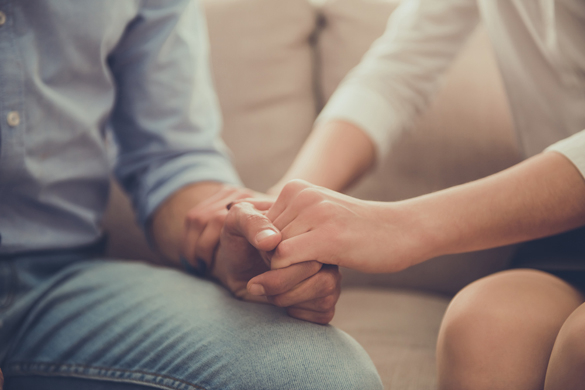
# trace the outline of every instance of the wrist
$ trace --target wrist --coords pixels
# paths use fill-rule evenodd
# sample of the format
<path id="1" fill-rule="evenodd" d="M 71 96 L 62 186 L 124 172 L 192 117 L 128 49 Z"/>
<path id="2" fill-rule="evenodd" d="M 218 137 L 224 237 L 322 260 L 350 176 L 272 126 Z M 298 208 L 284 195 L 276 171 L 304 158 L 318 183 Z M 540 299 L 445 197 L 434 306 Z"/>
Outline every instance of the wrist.
<path id="1" fill-rule="evenodd" d="M 437 218 L 415 202 L 408 201 L 391 202 L 383 204 L 382 218 L 388 227 L 389 234 L 398 237 L 398 241 L 391 237 L 391 242 L 396 242 L 396 245 L 387 245 L 385 250 L 390 252 L 386 254 L 387 258 L 393 258 L 397 260 L 396 265 L 397 269 L 389 271 L 394 272 L 402 270 L 443 254 L 443 247 L 441 231 L 439 229 Z"/>

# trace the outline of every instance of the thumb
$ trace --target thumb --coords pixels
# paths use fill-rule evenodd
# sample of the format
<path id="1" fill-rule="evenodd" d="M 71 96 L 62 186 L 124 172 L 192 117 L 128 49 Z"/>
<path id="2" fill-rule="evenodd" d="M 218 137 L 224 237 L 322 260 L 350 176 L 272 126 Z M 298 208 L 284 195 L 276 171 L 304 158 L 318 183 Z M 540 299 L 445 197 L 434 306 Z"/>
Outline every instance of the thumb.
<path id="1" fill-rule="evenodd" d="M 269 219 L 258 210 L 250 203 L 245 202 L 239 202 L 232 205 L 226 217 L 224 229 L 230 234 L 242 236 L 246 238 L 250 244 L 260 251 L 269 251 L 274 249 L 280 243 L 282 236 L 278 229 L 273 225 Z"/>
<path id="2" fill-rule="evenodd" d="M 239 203 L 243 203 L 243 202 L 252 204 L 257 210 L 262 211 L 267 211 L 271 208 L 275 201 L 274 199 L 266 198 L 248 198 L 244 199 L 241 199 L 235 200 L 228 205 L 228 209 L 232 207 L 234 205 Z"/>

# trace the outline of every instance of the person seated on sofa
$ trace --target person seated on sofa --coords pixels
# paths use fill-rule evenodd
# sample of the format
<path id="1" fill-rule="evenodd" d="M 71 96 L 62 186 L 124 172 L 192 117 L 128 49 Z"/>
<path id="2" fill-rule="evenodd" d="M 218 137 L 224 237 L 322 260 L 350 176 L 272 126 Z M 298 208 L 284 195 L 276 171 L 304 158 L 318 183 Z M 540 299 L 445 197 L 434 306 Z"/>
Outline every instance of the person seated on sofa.
<path id="1" fill-rule="evenodd" d="M 269 251 L 280 241 L 280 234 L 259 223 L 254 210 L 238 207 L 227 216 L 226 203 L 253 193 L 243 188 L 219 138 L 221 120 L 208 66 L 206 27 L 199 2 L 184 0 L 159 2 L 38 0 L 0 3 L 0 105 L 1 109 L 0 202 L 0 362 L 6 390 L 47 389 L 380 389 L 381 381 L 368 355 L 354 340 L 340 330 L 290 318 L 283 309 L 234 299 L 232 293 L 248 299 L 245 287 L 249 278 L 259 274 L 287 300 L 289 315 L 321 324 L 329 322 L 339 291 L 338 268 L 314 262 L 271 272 L 255 247 Z M 108 198 L 109 168 L 106 146 L 110 128 L 119 147 L 114 173 L 132 198 L 139 217 L 152 243 L 168 261 L 166 267 L 103 258 L 104 243 L 99 225 Z M 209 239 L 184 228 L 189 210 L 196 210 L 197 218 L 189 218 L 190 224 L 226 219 L 214 262 L 207 270 L 191 257 L 186 242 Z M 223 286 L 180 271 L 172 267 L 214 276 Z"/>
<path id="2" fill-rule="evenodd" d="M 538 239 L 521 247 L 514 262 L 515 269 L 494 274 L 468 285 L 454 298 L 445 315 L 439 335 L 437 352 L 439 389 L 564 389 L 583 389 L 585 377 L 585 228 L 585 149 L 585 3 L 581 1 L 403 0 L 390 18 L 387 30 L 340 86 L 321 113 L 314 130 L 288 172 L 271 192 L 280 194 L 276 203 L 252 202 L 259 208 L 268 209 L 267 218 L 281 231 L 283 239 L 270 259 L 273 270 L 312 260 L 368 272 L 396 272 L 436 256 L 477 250 Z M 527 158 L 522 163 L 483 179 L 412 199 L 387 203 L 358 200 L 335 192 L 348 186 L 389 150 L 393 140 L 423 110 L 439 78 L 481 19 L 490 36 L 503 74 L 519 140 Z M 258 277 L 249 282 L 250 293 L 269 293 Z"/>

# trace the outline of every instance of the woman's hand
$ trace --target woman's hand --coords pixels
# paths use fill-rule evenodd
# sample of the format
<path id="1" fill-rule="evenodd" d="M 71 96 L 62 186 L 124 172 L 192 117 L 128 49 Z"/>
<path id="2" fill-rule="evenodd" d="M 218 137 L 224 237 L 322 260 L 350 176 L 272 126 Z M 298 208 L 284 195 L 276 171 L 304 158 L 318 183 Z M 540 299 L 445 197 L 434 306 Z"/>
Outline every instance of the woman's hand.
<path id="1" fill-rule="evenodd" d="M 212 276 L 216 279 L 237 297 L 244 300 L 269 303 L 285 308 L 290 316 L 304 320 L 326 325 L 333 317 L 336 303 L 340 293 L 340 275 L 336 266 L 325 266 L 315 261 L 311 261 L 272 271 L 265 253 L 274 249 L 280 241 L 281 235 L 266 216 L 245 200 L 234 205 L 226 216 L 224 226 L 221 231 L 219 247 L 216 254 L 215 265 L 212 270 Z"/>
<path id="2" fill-rule="evenodd" d="M 295 180 L 288 183 L 283 189 L 274 205 L 269 210 L 267 216 L 282 235 L 282 241 L 271 256 L 271 269 L 279 269 L 297 263 L 313 260 L 326 264 L 332 264 L 346 267 L 365 272 L 395 272 L 406 268 L 424 257 L 416 234 L 412 234 L 415 224 L 407 209 L 402 209 L 398 204 L 366 201 L 357 199 L 299 180 Z"/>

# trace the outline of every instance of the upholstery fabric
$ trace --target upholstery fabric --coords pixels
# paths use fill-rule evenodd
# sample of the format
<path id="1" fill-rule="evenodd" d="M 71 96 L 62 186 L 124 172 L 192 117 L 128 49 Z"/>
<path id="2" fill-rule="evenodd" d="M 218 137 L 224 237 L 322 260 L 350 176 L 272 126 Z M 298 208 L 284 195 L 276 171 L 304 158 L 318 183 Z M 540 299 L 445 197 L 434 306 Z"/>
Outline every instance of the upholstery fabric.
<path id="1" fill-rule="evenodd" d="M 247 187 L 263 192 L 278 180 L 289 166 L 310 130 L 316 115 L 316 105 L 313 90 L 313 62 L 310 38 L 316 27 L 316 13 L 307 0 L 205 0 L 211 44 L 211 52 L 215 82 L 224 119 L 223 138 L 234 153 L 234 163 Z"/>
<path id="2" fill-rule="evenodd" d="M 434 294 L 425 294 L 413 291 L 382 289 L 353 288 L 344 290 L 336 307 L 336 315 L 332 324 L 352 335 L 368 352 L 379 372 L 386 389 L 399 390 L 434 390 L 436 386 L 435 346 L 440 324 L 449 301 L 446 297 Z"/>

